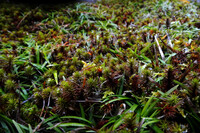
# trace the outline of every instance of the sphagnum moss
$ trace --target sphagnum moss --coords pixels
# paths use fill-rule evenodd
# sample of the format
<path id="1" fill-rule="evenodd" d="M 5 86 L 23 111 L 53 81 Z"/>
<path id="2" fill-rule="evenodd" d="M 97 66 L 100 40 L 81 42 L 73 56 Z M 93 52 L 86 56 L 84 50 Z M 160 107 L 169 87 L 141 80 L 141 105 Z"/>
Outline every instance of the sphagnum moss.
<path id="1" fill-rule="evenodd" d="M 70 130 L 81 130 L 108 131 L 117 130 L 117 132 L 132 132 L 136 131 L 140 132 L 162 132 L 185 131 L 192 132 L 199 131 L 199 123 L 200 117 L 198 113 L 199 96 L 199 32 L 198 23 L 199 10 L 198 6 L 192 3 L 188 4 L 188 1 L 181 2 L 176 0 L 172 1 L 147 1 L 110 0 L 91 4 L 79 3 L 74 5 L 61 8 L 43 8 L 39 7 L 35 8 L 8 4 L 9 8 L 5 8 L 6 5 L 1 5 L 0 12 L 0 25 L 3 29 L 0 32 L 0 74 L 0 96 L 2 107 L 0 112 L 15 120 L 26 125 L 20 118 L 34 126 L 39 124 L 35 130 L 44 132 L 54 130 L 61 130 L 67 132 Z M 73 122 L 83 124 L 83 120 L 88 128 L 84 129 L 76 128 L 72 126 L 65 128 L 61 126 L 66 126 Z M 132 114 L 127 114 L 124 109 L 119 116 L 116 116 L 116 110 L 121 110 L 121 106 L 125 105 L 128 110 L 135 109 Z M 141 111 L 152 115 L 149 117 L 141 117 L 133 114 L 141 114 Z M 25 113 L 33 120 L 26 119 L 21 113 L 27 109 L 29 111 Z M 59 118 L 53 113 L 64 115 L 69 115 L 67 119 Z M 49 117 L 50 122 L 40 124 L 40 118 L 45 119 Z M 93 122 L 87 126 L 85 119 Z M 59 127 L 46 128 L 53 124 Z M 101 105 L 105 105 L 107 110 L 101 109 Z M 154 91 L 152 99 L 148 97 L 152 96 L 151 91 Z M 161 54 L 161 51 L 164 53 L 165 60 Z M 98 92 L 98 97 L 93 94 Z M 100 102 L 99 97 L 104 97 Z M 161 100 L 155 104 L 155 100 Z M 146 102 L 149 98 L 150 103 Z M 9 102 L 9 96 L 12 97 Z M 136 123 L 137 120 L 142 123 Z"/>

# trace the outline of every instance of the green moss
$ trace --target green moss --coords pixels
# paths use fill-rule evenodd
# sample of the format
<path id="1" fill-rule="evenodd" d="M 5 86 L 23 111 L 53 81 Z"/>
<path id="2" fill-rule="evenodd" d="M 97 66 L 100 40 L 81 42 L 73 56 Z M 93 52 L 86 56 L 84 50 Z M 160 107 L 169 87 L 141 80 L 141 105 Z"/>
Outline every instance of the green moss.
<path id="1" fill-rule="evenodd" d="M 1 80 L 0 81 L 3 81 L 5 77 L 5 73 L 6 74 L 4 70 L 2 69 L 0 69 L 0 74 Z"/>
<path id="2" fill-rule="evenodd" d="M 93 89 L 97 87 L 97 82 L 94 78 L 91 78 L 87 79 L 87 84 L 90 89 L 92 89 L 93 87 Z"/>
<path id="3" fill-rule="evenodd" d="M 103 77 L 107 78 L 108 77 L 110 76 L 111 72 L 109 68 L 107 66 L 105 69 L 104 67 L 103 73 Z"/>
<path id="4" fill-rule="evenodd" d="M 62 53 L 58 53 L 56 57 L 58 61 L 59 60 L 62 60 L 63 56 L 63 54 Z"/>
<path id="5" fill-rule="evenodd" d="M 81 74 L 81 73 L 77 71 L 73 73 L 73 77 L 75 81 L 77 81 L 81 80 L 82 75 Z"/>
<path id="6" fill-rule="evenodd" d="M 42 96 L 44 99 L 48 98 L 52 90 L 50 87 L 46 87 L 48 88 L 44 88 L 42 91 Z"/>
<path id="7" fill-rule="evenodd" d="M 47 83 L 48 86 L 54 86 L 56 83 L 54 79 L 50 78 L 48 78 L 46 83 Z"/>
<path id="8" fill-rule="evenodd" d="M 195 78 L 191 80 L 193 81 L 191 82 L 193 87 L 196 88 L 198 88 L 199 84 L 200 84 L 199 79 Z"/>
<path id="9" fill-rule="evenodd" d="M 19 122 L 30 124 L 32 128 L 39 132 L 45 132 L 53 130 L 48 128 L 48 122 L 40 125 L 40 118 L 50 120 L 53 125 L 65 122 L 77 122 L 82 123 L 82 120 L 67 119 L 59 118 L 61 115 L 80 116 L 87 118 L 93 123 L 89 126 L 96 130 L 101 129 L 102 132 L 140 132 L 153 132 L 155 125 L 165 132 L 178 132 L 182 131 L 195 132 L 199 131 L 198 123 L 199 101 L 199 67 L 198 63 L 199 59 L 199 35 L 198 24 L 199 8 L 192 3 L 188 4 L 184 4 L 178 0 L 176 1 L 154 1 L 105 0 L 92 4 L 78 3 L 71 6 L 47 7 L 42 5 L 36 8 L 30 8 L 20 5 L 2 4 L 0 10 L 0 26 L 1 27 L 0 36 L 0 110 L 10 118 Z M 144 124 L 155 120 L 145 116 L 144 120 L 139 114 L 143 108 L 143 105 L 151 95 L 153 90 L 157 90 L 156 97 L 151 102 L 159 100 L 157 104 L 150 104 L 152 111 L 161 113 L 162 117 L 158 123 L 150 123 L 147 128 L 143 128 Z M 121 107 L 122 103 L 126 105 L 127 110 L 137 103 L 138 105 L 134 113 L 124 111 L 122 115 L 116 116 L 117 112 Z M 156 33 L 159 37 L 157 39 L 165 56 L 165 60 L 162 59 L 155 38 Z M 161 95 L 177 84 L 180 86 L 169 95 Z M 168 120 L 167 116 L 175 112 L 176 117 L 169 122 L 164 120 Z M 67 132 L 71 130 L 71 128 L 62 128 L 62 132 Z M 104 98 L 104 102 L 99 102 L 100 95 Z M 108 91 L 118 96 L 110 95 L 105 95 Z M 50 95 L 50 103 L 47 109 L 47 102 Z M 169 37 L 171 41 L 174 46 L 170 46 L 169 41 Z M 122 121 L 121 125 L 111 122 L 118 122 Z M 43 101 L 45 101 L 45 108 L 43 109 Z M 100 109 L 103 104 L 106 109 Z M 87 128 L 83 131 L 79 129 L 82 132 L 87 132 Z M 118 95 L 119 90 L 123 96 Z M 116 131 L 111 130 L 116 126 Z M 192 106 L 188 107 L 188 101 Z M 15 119 L 17 115 L 21 119 Z M 166 21 L 168 17 L 171 21 Z M 40 128 L 35 128 L 38 124 Z M 55 128 L 57 132 L 60 128 Z M 191 112 L 186 115 L 185 112 Z M 182 102 L 186 98 L 186 102 Z M 72 130 L 76 130 L 75 126 Z M 20 98 L 20 105 L 18 97 Z"/>
<path id="10" fill-rule="evenodd" d="M 16 86 L 15 81 L 14 81 L 10 79 L 9 79 L 5 81 L 5 88 L 8 90 L 14 89 Z"/>
<path id="11" fill-rule="evenodd" d="M 61 87 L 66 91 L 72 91 L 73 88 L 72 87 L 71 83 L 67 81 L 62 81 L 61 83 Z"/>
<path id="12" fill-rule="evenodd" d="M 34 72 L 34 68 L 31 66 L 26 66 L 25 69 L 25 74 L 28 75 L 32 75 L 36 72 Z"/>

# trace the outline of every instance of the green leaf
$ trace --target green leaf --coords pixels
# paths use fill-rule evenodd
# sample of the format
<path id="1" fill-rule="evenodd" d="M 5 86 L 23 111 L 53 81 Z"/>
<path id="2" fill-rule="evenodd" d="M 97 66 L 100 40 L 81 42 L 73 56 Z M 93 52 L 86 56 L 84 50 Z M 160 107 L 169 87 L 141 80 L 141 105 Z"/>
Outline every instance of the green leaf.
<path id="1" fill-rule="evenodd" d="M 115 120 L 109 120 L 109 122 L 108 122 L 101 127 L 101 129 L 103 129 L 107 127 L 109 125 L 115 122 L 117 120 L 113 119 Z"/>
<path id="2" fill-rule="evenodd" d="M 147 46 L 144 47 L 140 52 L 140 54 L 144 54 L 147 50 L 149 50 L 153 43 L 148 43 Z"/>
<path id="3" fill-rule="evenodd" d="M 55 125 L 50 122 L 49 122 L 46 124 L 50 126 L 50 128 L 46 128 L 49 129 L 51 129 L 51 127 L 54 127 L 53 129 L 57 132 L 55 133 L 64 133 L 57 127 L 55 127 L 53 126 Z"/>
<path id="4" fill-rule="evenodd" d="M 155 125 L 149 126 L 157 133 L 164 133 L 159 127 L 154 124 Z"/>
<path id="5" fill-rule="evenodd" d="M 63 28 L 60 30 L 65 34 L 67 34 L 69 32 Z"/>
<path id="6" fill-rule="evenodd" d="M 153 96 L 151 96 L 145 105 L 141 113 L 141 114 L 143 117 L 145 113 L 146 115 L 146 112 L 149 106 L 150 106 L 153 99 Z"/>
<path id="7" fill-rule="evenodd" d="M 40 50 L 38 45 L 36 43 L 36 61 L 38 65 L 40 62 Z"/>
<path id="8" fill-rule="evenodd" d="M 129 42 L 127 42 L 128 45 L 133 46 L 133 44 Z"/>
<path id="9" fill-rule="evenodd" d="M 58 115 L 54 115 L 50 117 L 49 117 L 43 121 L 43 124 L 47 123 L 53 120 L 58 117 Z M 41 116 L 41 121 L 43 119 Z"/>
<path id="10" fill-rule="evenodd" d="M 124 74 L 121 78 L 121 83 L 119 91 L 119 93 L 117 94 L 121 95 L 122 94 L 124 83 L 125 79 L 124 76 L 125 78 Z"/>
<path id="11" fill-rule="evenodd" d="M 29 133 L 33 133 L 33 132 L 32 128 L 30 124 L 28 124 L 29 129 Z"/>
<path id="12" fill-rule="evenodd" d="M 11 119 L 4 115 L 0 114 L 0 121 L 2 125 L 2 127 L 7 131 L 5 132 L 9 132 L 14 133 L 15 131 L 15 129 L 13 127 L 13 123 Z"/>
<path id="13" fill-rule="evenodd" d="M 141 126 L 144 128 L 146 128 L 146 126 L 151 124 L 159 122 L 160 120 L 155 119 L 153 120 L 149 120 L 151 121 L 146 122 Z"/>
<path id="14" fill-rule="evenodd" d="M 151 115 L 151 113 L 154 109 L 155 105 L 157 104 L 158 100 L 155 101 L 151 103 L 150 104 L 146 110 L 145 110 L 144 114 L 141 115 L 144 117 L 145 117 L 149 115 L 150 113 Z"/>
<path id="15" fill-rule="evenodd" d="M 112 128 L 113 131 L 117 129 L 124 121 L 123 117 L 120 117 L 114 124 Z"/>
<path id="16" fill-rule="evenodd" d="M 176 80 L 173 80 L 173 82 L 177 84 L 178 85 L 179 85 L 183 88 L 190 92 L 192 91 L 184 84 Z"/>
<path id="17" fill-rule="evenodd" d="M 81 103 L 79 103 L 81 114 L 82 118 L 85 118 L 85 114 L 84 109 Z"/>
<path id="18" fill-rule="evenodd" d="M 81 121 L 83 121 L 87 123 L 92 124 L 91 122 L 84 118 L 76 116 L 64 116 L 60 118 L 65 119 L 77 119 Z"/>
<path id="19" fill-rule="evenodd" d="M 134 112 L 138 106 L 139 105 L 135 104 L 133 105 L 132 105 L 130 109 L 129 108 L 127 112 Z"/>
<path id="20" fill-rule="evenodd" d="M 8 133 L 11 133 L 11 131 L 10 131 L 8 126 L 6 122 L 2 121 L 0 121 L 1 126 L 2 128 L 0 129 L 4 129 L 2 130 Z"/>
<path id="21" fill-rule="evenodd" d="M 58 84 L 58 79 L 57 70 L 53 71 L 54 78 L 56 82 L 57 86 Z"/>
<path id="22" fill-rule="evenodd" d="M 107 96 L 112 95 L 114 95 L 114 92 L 110 91 L 105 91 L 103 96 L 102 99 L 108 98 L 107 97 Z"/>
<path id="23" fill-rule="evenodd" d="M 12 119 L 14 126 L 15 124 L 16 130 L 17 128 L 18 133 L 23 133 L 23 132 L 18 123 L 13 120 Z"/>
<path id="24" fill-rule="evenodd" d="M 131 98 L 127 97 L 119 97 L 115 99 L 113 99 L 105 103 L 105 105 L 106 105 L 113 102 L 117 101 L 128 100 L 133 100 Z"/>
<path id="25" fill-rule="evenodd" d="M 179 85 L 177 85 L 175 86 L 166 92 L 165 95 L 167 96 L 173 92 L 173 91 L 177 89 Z"/>
<path id="26" fill-rule="evenodd" d="M 71 127 L 69 126 L 78 127 L 88 127 L 88 125 L 81 123 L 62 123 L 57 126 L 59 127 Z"/>

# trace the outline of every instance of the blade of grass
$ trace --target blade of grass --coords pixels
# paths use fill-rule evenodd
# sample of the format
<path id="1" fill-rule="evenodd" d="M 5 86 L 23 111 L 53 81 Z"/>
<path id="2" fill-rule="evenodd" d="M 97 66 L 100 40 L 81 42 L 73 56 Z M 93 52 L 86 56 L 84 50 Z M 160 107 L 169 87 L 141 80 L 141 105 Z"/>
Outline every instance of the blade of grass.
<path id="1" fill-rule="evenodd" d="M 57 132 L 55 133 L 64 133 L 57 127 L 52 128 Z M 50 122 L 49 122 L 46 124 L 50 126 L 49 127 L 53 127 L 55 125 Z M 48 129 L 50 128 L 46 128 Z"/>
<path id="2" fill-rule="evenodd" d="M 84 118 L 76 116 L 64 116 L 60 118 L 65 119 L 75 119 L 86 122 L 86 123 L 93 124 L 91 122 Z"/>
<path id="3" fill-rule="evenodd" d="M 2 130 L 8 133 L 12 133 L 11 132 L 9 129 L 8 124 L 7 126 L 6 122 L 0 121 L 1 129 L 0 127 L 1 131 L 2 131 Z"/>
<path id="4" fill-rule="evenodd" d="M 146 126 L 151 124 L 159 122 L 161 120 L 154 119 L 153 120 L 146 122 L 141 126 L 144 128 L 146 128 Z"/>
<path id="5" fill-rule="evenodd" d="M 36 61 L 38 65 L 40 62 L 40 50 L 38 45 L 37 44 L 36 42 L 36 48 L 35 46 L 36 50 Z"/>
<path id="6" fill-rule="evenodd" d="M 7 116 L 0 114 L 0 120 L 1 122 L 6 124 L 6 127 L 4 128 L 9 128 L 8 131 L 14 133 L 15 132 L 15 128 L 14 130 L 12 123 L 13 124 L 12 120 L 7 117 Z"/>
<path id="7" fill-rule="evenodd" d="M 157 103 L 159 101 L 157 100 L 152 103 L 149 103 L 151 104 L 147 107 L 149 108 L 145 108 L 147 109 L 143 111 L 146 111 L 141 115 L 144 117 L 148 116 L 150 114 L 148 113 L 152 113 L 150 112 L 154 110 L 153 109 Z"/>
<path id="8" fill-rule="evenodd" d="M 69 126 L 76 127 L 90 127 L 88 125 L 81 123 L 62 123 L 57 126 L 59 127 L 71 127 Z"/>
<path id="9" fill-rule="evenodd" d="M 12 121 L 16 128 L 18 132 L 19 133 L 23 133 L 23 132 L 18 123 L 13 120 Z"/>
<path id="10" fill-rule="evenodd" d="M 177 89 L 179 85 L 177 85 L 175 86 L 169 90 L 165 93 L 165 96 L 167 96 L 173 92 L 173 91 Z"/>
<path id="11" fill-rule="evenodd" d="M 28 124 L 29 129 L 29 133 L 33 133 L 33 132 L 32 128 L 30 124 Z"/>
<path id="12" fill-rule="evenodd" d="M 123 89 L 125 78 L 124 74 L 125 75 L 124 73 L 123 75 L 120 80 L 121 80 L 121 85 L 120 86 L 119 93 L 117 94 L 122 95 Z"/>
<path id="13" fill-rule="evenodd" d="M 57 71 L 56 69 L 53 73 L 56 84 L 58 85 L 58 76 Z"/>
<path id="14" fill-rule="evenodd" d="M 85 114 L 84 109 L 81 103 L 79 103 L 81 113 L 81 117 L 84 118 L 85 118 Z"/>
<path id="15" fill-rule="evenodd" d="M 147 46 L 144 47 L 140 52 L 140 54 L 144 54 L 149 48 L 150 50 L 150 47 L 154 44 L 152 43 L 148 43 Z"/>
<path id="16" fill-rule="evenodd" d="M 129 113 L 130 112 L 134 112 L 138 106 L 137 104 L 134 104 L 131 108 L 126 111 L 121 115 L 120 114 L 120 118 L 116 121 L 115 122 L 113 126 L 112 127 L 113 132 L 114 131 L 124 122 L 124 118 L 123 118 L 127 111 Z"/>
<path id="17" fill-rule="evenodd" d="M 120 97 L 115 99 L 114 99 L 107 102 L 104 104 L 106 105 L 113 102 L 117 101 L 128 100 L 133 100 L 131 98 L 127 97 Z"/>
<path id="18" fill-rule="evenodd" d="M 143 114 L 147 114 L 145 112 L 150 105 L 153 99 L 153 96 L 151 96 L 145 105 L 141 113 L 142 116 L 146 116 Z"/>
<path id="19" fill-rule="evenodd" d="M 154 124 L 155 125 L 149 126 L 157 133 L 164 133 L 159 127 Z"/>

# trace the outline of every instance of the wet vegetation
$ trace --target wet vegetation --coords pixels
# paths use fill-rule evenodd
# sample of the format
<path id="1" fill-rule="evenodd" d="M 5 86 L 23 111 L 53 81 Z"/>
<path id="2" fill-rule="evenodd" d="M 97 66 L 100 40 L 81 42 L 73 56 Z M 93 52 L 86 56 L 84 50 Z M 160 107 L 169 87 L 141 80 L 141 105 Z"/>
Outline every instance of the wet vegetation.
<path id="1" fill-rule="evenodd" d="M 31 132 L 92 132 L 138 132 L 155 132 L 159 133 L 166 132 L 198 132 L 200 123 L 200 50 L 200 6 L 196 3 L 189 2 L 185 0 L 153 0 L 149 1 L 111 0 L 107 1 L 103 0 L 101 2 L 93 3 L 78 3 L 74 5 L 46 6 L 47 5 L 33 7 L 19 4 L 18 5 L 5 3 L 0 5 L 0 56 L 0 132 Z"/>

